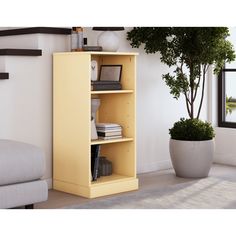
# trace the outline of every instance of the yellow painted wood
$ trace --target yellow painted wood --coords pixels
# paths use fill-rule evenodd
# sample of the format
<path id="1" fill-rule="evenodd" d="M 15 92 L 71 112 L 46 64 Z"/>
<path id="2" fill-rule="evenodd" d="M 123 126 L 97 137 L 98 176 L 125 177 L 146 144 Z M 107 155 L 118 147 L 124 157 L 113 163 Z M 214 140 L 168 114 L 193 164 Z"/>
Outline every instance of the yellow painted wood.
<path id="1" fill-rule="evenodd" d="M 54 57 L 54 63 L 53 98 L 53 174 L 55 179 L 70 183 L 87 186 L 90 181 L 90 174 L 89 172 L 90 164 L 88 160 L 90 155 L 90 105 L 90 96 L 89 92 L 90 86 L 90 81 L 83 78 L 89 78 L 90 72 L 89 61 L 90 63 L 90 55 L 84 55 L 79 56 L 73 55 L 55 55 Z"/>
<path id="2" fill-rule="evenodd" d="M 107 157 L 107 159 L 111 161 L 112 162 L 112 166 L 114 173 L 131 177 L 136 177 L 136 171 L 135 160 L 134 155 L 135 157 L 135 152 L 134 147 L 135 143 L 136 142 L 132 141 L 131 142 L 127 142 L 110 144 L 102 145 L 101 150 L 101 155 Z"/>
<path id="3" fill-rule="evenodd" d="M 99 139 L 91 141 L 91 145 L 102 144 L 116 143 L 125 142 L 133 141 L 135 139 L 131 138 L 124 137 L 124 138 L 115 139 L 107 140 L 103 140 Z"/>
<path id="4" fill-rule="evenodd" d="M 109 183 L 110 184 L 117 182 L 125 181 L 133 179 L 133 177 L 125 176 L 126 175 L 121 175 L 114 173 L 114 170 L 112 174 L 113 175 L 107 176 L 102 176 L 95 181 L 91 182 L 92 187 L 93 186 L 97 185 L 96 186 Z"/>
<path id="5" fill-rule="evenodd" d="M 131 90 L 108 90 L 104 91 L 91 91 L 92 96 L 93 95 L 100 94 L 119 94 L 128 93 L 132 93 L 135 91 Z"/>
<path id="6" fill-rule="evenodd" d="M 97 185 L 92 185 L 90 189 L 90 198 L 100 197 L 106 195 L 114 194 L 128 191 L 137 190 L 138 188 L 138 179 L 134 178 L 129 180 L 110 183 L 105 184 L 96 186 Z"/>
<path id="7" fill-rule="evenodd" d="M 93 57 L 99 56 L 97 57 L 99 57 L 103 55 L 119 56 L 121 55 L 132 56 L 136 56 L 139 54 L 135 52 L 113 52 L 97 51 L 90 51 L 92 52 L 86 51 L 82 51 L 84 52 L 58 52 L 55 54 L 60 55 L 73 55 L 77 54 L 81 55 L 85 54 L 90 55 Z"/>
<path id="8" fill-rule="evenodd" d="M 135 109 L 134 105 L 135 101 L 135 93 L 131 93 L 133 94 L 103 94 L 98 97 L 101 99 L 101 104 L 99 108 L 98 121 L 101 123 L 111 122 L 112 123 L 117 123 L 121 125 L 123 129 L 123 136 L 126 137 L 135 137 Z"/>
<path id="9" fill-rule="evenodd" d="M 53 63 L 53 123 L 53 188 L 62 191 L 90 198 L 127 191 L 138 189 L 138 181 L 136 177 L 136 120 L 135 116 L 136 110 L 136 53 L 92 52 L 69 52 L 67 53 L 55 53 Z M 90 91 L 91 87 L 90 82 L 90 68 L 92 59 L 97 61 L 99 66 L 107 64 L 122 64 L 123 68 L 121 81 L 123 90 L 101 91 Z M 102 122 L 119 123 L 123 128 L 123 138 L 114 140 L 99 140 L 91 141 L 91 126 L 90 122 L 91 112 L 91 97 L 101 98 L 101 104 L 97 116 L 97 121 Z M 91 166 L 90 155 L 91 145 L 101 144 L 101 155 L 105 155 L 108 159 L 112 161 L 114 171 L 111 176 L 101 177 L 97 181 L 91 182 Z"/>
<path id="10" fill-rule="evenodd" d="M 54 178 L 53 183 L 53 188 L 59 191 L 66 192 L 72 194 L 77 195 L 88 198 L 90 197 L 90 187 L 87 186 L 83 186 L 70 183 L 56 180 Z"/>
<path id="11" fill-rule="evenodd" d="M 89 187 L 80 186 L 73 184 L 67 183 L 60 181 L 54 180 L 54 185 L 57 190 L 77 195 L 88 198 L 94 198 L 112 194 L 129 191 L 136 190 L 138 189 L 138 179 L 136 178 L 126 178 L 122 177 L 121 176 L 120 181 L 107 181 L 103 183 L 98 183 L 93 185 Z"/>
<path id="12" fill-rule="evenodd" d="M 104 55 L 100 57 L 101 63 L 101 64 L 106 65 L 113 65 L 117 64 L 118 65 L 122 65 L 122 73 L 121 77 L 122 89 L 126 90 L 135 89 L 135 81 L 133 78 L 135 77 L 136 57 L 133 55 L 128 55 L 130 56 L 124 55 L 120 55 L 115 57 L 110 55 Z"/>

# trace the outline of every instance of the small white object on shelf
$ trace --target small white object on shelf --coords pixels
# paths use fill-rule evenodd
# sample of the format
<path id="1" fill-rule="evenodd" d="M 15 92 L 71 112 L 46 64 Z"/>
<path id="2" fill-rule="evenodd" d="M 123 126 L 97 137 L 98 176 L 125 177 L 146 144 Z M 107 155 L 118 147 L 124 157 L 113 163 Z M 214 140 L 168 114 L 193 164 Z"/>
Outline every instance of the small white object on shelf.
<path id="1" fill-rule="evenodd" d="M 92 116 L 91 125 L 91 140 L 95 140 L 98 139 L 97 130 L 96 131 L 95 121 L 93 117 Z"/>
<path id="2" fill-rule="evenodd" d="M 91 81 L 97 81 L 98 79 L 98 68 L 97 61 L 96 60 L 92 60 L 91 63 Z"/>
<path id="3" fill-rule="evenodd" d="M 93 118 L 94 118 L 96 124 L 96 114 L 98 109 L 100 105 L 100 99 L 94 98 L 93 98 L 91 100 L 91 113 Z"/>

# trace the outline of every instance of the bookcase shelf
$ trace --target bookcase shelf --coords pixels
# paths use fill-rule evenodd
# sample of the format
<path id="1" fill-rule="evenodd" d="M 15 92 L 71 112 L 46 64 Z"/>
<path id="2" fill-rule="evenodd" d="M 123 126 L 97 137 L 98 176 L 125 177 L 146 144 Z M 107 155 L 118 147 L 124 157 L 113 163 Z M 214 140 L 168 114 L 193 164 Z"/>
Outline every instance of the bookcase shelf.
<path id="1" fill-rule="evenodd" d="M 128 180 L 132 180 L 132 177 L 131 177 L 117 174 L 113 174 L 109 176 L 101 176 L 101 177 L 96 180 L 98 181 L 94 181 L 90 184 L 93 186 L 96 186 L 104 184 L 118 182 Z"/>
<path id="2" fill-rule="evenodd" d="M 91 140 L 91 145 L 97 145 L 106 144 L 113 143 L 126 142 L 133 141 L 133 138 L 127 138 L 123 137 L 125 138 L 114 139 L 106 140 L 98 140 L 100 139 L 92 141 Z"/>
<path id="3" fill-rule="evenodd" d="M 92 96 L 93 95 L 100 94 L 121 94 L 132 93 L 135 91 L 131 90 L 108 90 L 106 91 L 91 91 Z"/>
<path id="4" fill-rule="evenodd" d="M 89 198 L 93 198 L 138 189 L 138 180 L 136 174 L 136 125 L 135 108 L 136 94 L 135 90 L 136 84 L 136 53 L 94 52 L 69 52 L 67 53 L 54 53 L 53 58 L 53 188 L 57 190 Z M 102 65 L 122 65 L 122 73 L 121 78 L 122 90 L 91 91 L 91 60 L 96 60 L 99 67 Z M 97 115 L 97 122 L 104 123 L 116 123 L 122 126 L 122 132 L 123 138 L 104 140 L 91 140 L 91 98 L 99 98 L 101 102 Z M 101 149 L 100 156 L 105 156 L 112 164 L 113 173 L 109 176 L 101 176 L 96 181 L 92 181 L 91 174 L 91 149 L 92 145 L 100 145 Z"/>

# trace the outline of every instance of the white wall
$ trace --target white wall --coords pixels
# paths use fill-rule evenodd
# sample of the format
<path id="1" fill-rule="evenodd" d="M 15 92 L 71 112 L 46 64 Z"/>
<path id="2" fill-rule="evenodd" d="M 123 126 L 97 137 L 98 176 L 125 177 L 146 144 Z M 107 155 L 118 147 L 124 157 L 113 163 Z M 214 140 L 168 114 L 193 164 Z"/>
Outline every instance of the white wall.
<path id="1" fill-rule="evenodd" d="M 236 165 L 236 129 L 228 128 L 222 128 L 218 127 L 217 114 L 218 111 L 217 106 L 218 105 L 217 101 L 218 97 L 217 84 L 217 76 L 213 74 L 211 70 L 212 83 L 210 87 L 209 88 L 209 93 L 211 96 L 209 106 L 209 111 L 212 115 L 210 118 L 210 120 L 213 124 L 215 127 L 216 136 L 215 139 L 215 151 L 214 162 L 217 163 L 232 165 Z M 235 51 L 236 49 L 236 27 L 232 28 L 230 28 L 230 35 L 229 39 L 234 46 Z"/>
<path id="2" fill-rule="evenodd" d="M 133 50 L 126 39 L 126 32 L 133 28 L 126 28 L 126 31 L 117 32 L 121 39 L 119 51 L 135 51 L 139 53 L 137 60 L 137 171 L 140 173 L 169 168 L 171 167 L 169 152 L 169 138 L 168 129 L 172 127 L 173 123 L 183 117 L 187 116 L 184 99 L 174 100 L 169 92 L 169 88 L 165 84 L 161 77 L 162 74 L 171 71 L 167 66 L 160 62 L 159 54 L 146 54 L 142 48 Z M 91 28 L 87 28 L 84 33 L 88 38 L 88 44 L 92 45 L 96 45 L 96 41 L 97 35 L 101 32 L 92 31 Z M 203 106 L 201 119 L 207 119 L 206 101 Z"/>
<path id="3" fill-rule="evenodd" d="M 51 187 L 52 173 L 52 52 L 59 51 L 69 51 L 69 36 L 57 35 L 33 34 L 35 35 L 24 35 L 9 37 L 0 37 L 0 48 L 14 47 L 15 48 L 23 48 L 42 49 L 43 55 L 38 57 L 24 56 L 0 56 L 0 66 L 1 72 L 9 72 L 9 80 L 0 80 L 0 138 L 20 141 L 32 144 L 40 147 L 44 150 L 46 159 L 46 171 L 43 178 L 47 180 L 49 187 Z"/>

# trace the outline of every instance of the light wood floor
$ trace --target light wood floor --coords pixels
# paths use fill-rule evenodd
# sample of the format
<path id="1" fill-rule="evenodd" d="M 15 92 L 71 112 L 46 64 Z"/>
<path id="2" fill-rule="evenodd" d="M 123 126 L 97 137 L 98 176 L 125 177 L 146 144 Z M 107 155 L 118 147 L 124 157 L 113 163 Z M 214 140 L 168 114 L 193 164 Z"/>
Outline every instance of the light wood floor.
<path id="1" fill-rule="evenodd" d="M 153 172 L 138 175 L 139 181 L 139 188 L 159 188 L 165 186 L 175 185 L 175 184 L 187 182 L 193 180 L 189 179 L 179 178 L 175 176 L 173 169 L 166 170 Z M 49 194 L 48 199 L 46 202 L 35 204 L 35 209 L 49 209 L 62 208 L 67 206 L 71 206 L 85 202 L 91 201 L 92 200 L 81 197 L 61 192 L 53 190 L 49 190 Z M 210 172 L 209 176 L 216 176 L 223 179 L 226 178 L 236 182 L 236 167 L 223 165 L 214 164 Z M 110 196 L 102 197 L 103 199 Z M 120 194 L 126 194 L 125 192 Z M 137 192 L 138 194 L 138 189 Z"/>

